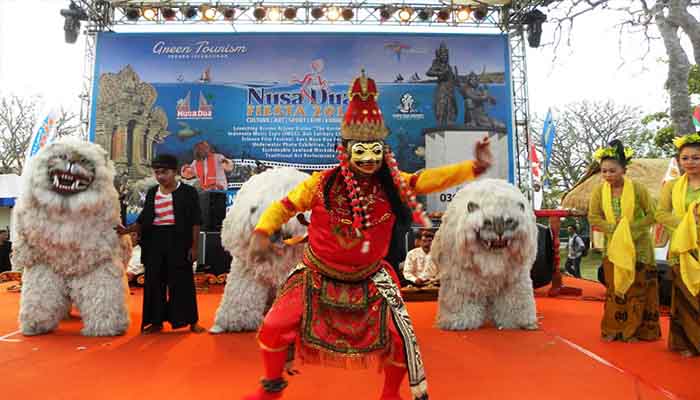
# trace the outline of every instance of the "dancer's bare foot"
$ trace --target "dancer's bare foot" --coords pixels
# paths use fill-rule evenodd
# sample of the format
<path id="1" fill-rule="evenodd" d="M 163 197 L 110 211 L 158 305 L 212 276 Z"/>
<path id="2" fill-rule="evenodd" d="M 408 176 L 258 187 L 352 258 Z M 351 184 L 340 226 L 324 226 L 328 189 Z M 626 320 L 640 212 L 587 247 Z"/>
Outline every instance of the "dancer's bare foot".
<path id="1" fill-rule="evenodd" d="M 200 334 L 205 332 L 206 330 L 201 326 L 196 323 L 190 325 L 190 331 L 196 334 Z"/>

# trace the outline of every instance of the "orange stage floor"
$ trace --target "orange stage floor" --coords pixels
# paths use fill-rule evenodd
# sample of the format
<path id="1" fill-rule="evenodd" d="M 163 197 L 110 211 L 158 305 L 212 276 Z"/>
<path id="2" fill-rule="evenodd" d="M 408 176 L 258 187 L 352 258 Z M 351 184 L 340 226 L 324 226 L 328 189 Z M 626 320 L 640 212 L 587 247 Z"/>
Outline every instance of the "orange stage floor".
<path id="1" fill-rule="evenodd" d="M 499 331 L 491 327 L 471 332 L 444 332 L 432 327 L 437 305 L 433 302 L 410 303 L 409 308 L 415 324 L 427 370 L 431 399 L 615 399 L 700 399 L 700 358 L 686 359 L 666 350 L 667 317 L 663 317 L 664 340 L 652 343 L 603 343 L 599 338 L 599 321 L 604 303 L 594 300 L 603 296 L 603 287 L 593 282 L 567 280 L 568 285 L 584 288 L 584 298 L 549 298 L 538 293 L 537 302 L 541 325 L 540 331 Z M 6 292 L 7 283 L 0 286 L 0 393 L 1 399 L 236 399 L 255 388 L 262 371 L 253 334 L 195 335 L 186 331 L 170 331 L 150 336 L 139 336 L 141 295 L 139 289 L 131 296 L 132 324 L 126 336 L 113 338 L 88 338 L 78 335 L 82 323 L 77 318 L 62 322 L 57 332 L 39 337 L 25 337 L 17 333 L 16 316 L 20 294 Z M 325 399 L 378 399 L 383 377 L 374 370 L 348 371 L 301 365 L 301 375 L 292 377 L 284 398 L 290 400 Z M 211 292 L 199 295 L 199 308 L 203 326 L 211 326 L 222 288 L 216 287 Z M 410 400 L 405 386 L 402 390 L 405 400 Z"/>

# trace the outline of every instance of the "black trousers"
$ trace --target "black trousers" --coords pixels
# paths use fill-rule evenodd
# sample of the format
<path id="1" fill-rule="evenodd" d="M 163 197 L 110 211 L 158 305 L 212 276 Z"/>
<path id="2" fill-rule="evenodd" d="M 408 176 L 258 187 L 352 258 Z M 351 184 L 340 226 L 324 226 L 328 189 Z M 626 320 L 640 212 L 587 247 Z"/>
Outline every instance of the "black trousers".
<path id="1" fill-rule="evenodd" d="M 570 258 L 567 258 L 565 265 L 565 270 L 574 277 L 581 278 L 580 265 L 581 261 L 581 257 L 578 257 L 574 259 Z"/>
<path id="2" fill-rule="evenodd" d="M 192 265 L 188 258 L 188 249 L 179 248 L 174 245 L 176 232 L 174 226 L 165 226 L 163 227 L 154 227 L 149 238 L 144 261 L 145 272 L 144 293 L 141 329 L 153 324 L 158 325 L 168 321 L 174 328 L 180 328 L 198 322 L 197 304 Z"/>

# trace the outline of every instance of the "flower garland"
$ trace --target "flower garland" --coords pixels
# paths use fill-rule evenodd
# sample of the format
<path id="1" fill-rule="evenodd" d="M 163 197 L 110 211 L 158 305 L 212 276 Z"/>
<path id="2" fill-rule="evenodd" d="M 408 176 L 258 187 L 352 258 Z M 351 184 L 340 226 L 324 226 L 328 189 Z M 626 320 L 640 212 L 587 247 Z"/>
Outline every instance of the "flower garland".
<path id="1" fill-rule="evenodd" d="M 686 135 L 674 138 L 673 143 L 677 149 L 679 149 L 685 145 L 687 144 L 694 143 L 700 143 L 700 134 L 696 133 Z"/>
<path id="2" fill-rule="evenodd" d="M 614 147 L 604 147 L 600 148 L 594 152 L 593 158 L 599 163 L 605 158 L 619 159 L 617 151 Z M 625 161 L 630 161 L 633 155 L 634 151 L 630 148 L 625 148 L 624 151 L 625 157 Z"/>

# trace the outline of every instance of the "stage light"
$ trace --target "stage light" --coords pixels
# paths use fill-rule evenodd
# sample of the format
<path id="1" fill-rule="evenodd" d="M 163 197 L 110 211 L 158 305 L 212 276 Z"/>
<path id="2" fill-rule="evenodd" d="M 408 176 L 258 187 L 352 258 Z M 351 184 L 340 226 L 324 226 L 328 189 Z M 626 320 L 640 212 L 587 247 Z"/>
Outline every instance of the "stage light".
<path id="1" fill-rule="evenodd" d="M 311 10 L 311 16 L 315 19 L 317 20 L 323 17 L 324 13 L 324 11 L 323 9 L 319 7 L 316 7 Z"/>
<path id="2" fill-rule="evenodd" d="M 235 14 L 235 9 L 233 8 L 226 8 L 225 10 L 224 8 L 223 15 L 225 20 L 231 20 L 234 18 Z"/>
<path id="3" fill-rule="evenodd" d="M 215 19 L 217 14 L 217 11 L 215 7 L 202 6 L 202 16 L 204 20 L 211 21 Z"/>
<path id="4" fill-rule="evenodd" d="M 542 30 L 542 24 L 547 20 L 547 15 L 536 9 L 526 14 L 524 22 L 527 24 L 527 37 L 528 43 L 530 47 L 535 48 L 539 47 L 541 38 Z"/>
<path id="5" fill-rule="evenodd" d="M 158 10 L 152 7 L 147 7 L 142 10 L 142 14 L 144 18 L 145 19 L 149 21 L 153 21 L 157 18 Z"/>
<path id="6" fill-rule="evenodd" d="M 182 14 L 184 15 L 186 19 L 192 19 L 196 17 L 198 13 L 197 9 L 194 7 L 186 7 L 184 11 L 181 9 Z"/>
<path id="7" fill-rule="evenodd" d="M 326 14 L 327 18 L 331 21 L 335 21 L 339 19 L 340 17 L 340 11 L 338 7 L 333 6 L 328 8 L 327 7 Z"/>
<path id="8" fill-rule="evenodd" d="M 130 21 L 135 21 L 139 19 L 140 15 L 140 10 L 137 8 L 127 8 L 125 14 L 126 18 Z"/>
<path id="9" fill-rule="evenodd" d="M 473 12 L 474 19 L 478 21 L 482 21 L 483 20 L 487 17 L 488 13 L 488 9 L 486 6 L 480 5 L 480 6 L 476 8 Z"/>
<path id="10" fill-rule="evenodd" d="M 60 14 L 65 18 L 64 29 L 64 38 L 67 43 L 71 44 L 76 42 L 80 32 L 80 21 L 89 19 L 85 11 L 72 1 L 71 2 L 68 9 L 61 9 Z"/>
<path id="11" fill-rule="evenodd" d="M 272 7 L 270 8 L 269 8 L 267 13 L 268 17 L 269 20 L 274 21 L 278 21 L 281 19 L 282 13 L 279 7 Z"/>
<path id="12" fill-rule="evenodd" d="M 350 8 L 344 8 L 341 13 L 344 20 L 348 21 L 354 18 L 354 11 Z"/>
<path id="13" fill-rule="evenodd" d="M 380 13 L 380 17 L 382 21 L 385 21 L 391 18 L 393 11 L 389 6 L 385 6 L 381 8 Z"/>
<path id="14" fill-rule="evenodd" d="M 257 7 L 253 12 L 253 16 L 254 16 L 256 20 L 260 21 L 264 19 L 267 13 L 265 8 L 263 7 Z"/>
<path id="15" fill-rule="evenodd" d="M 405 7 L 400 10 L 398 14 L 400 21 L 405 23 L 406 22 L 410 21 L 411 18 L 413 14 L 413 9 L 409 7 Z"/>
<path id="16" fill-rule="evenodd" d="M 170 21 L 174 20 L 176 17 L 176 12 L 174 9 L 170 8 L 163 8 L 161 11 L 161 13 L 164 19 Z"/>
<path id="17" fill-rule="evenodd" d="M 464 22 L 468 20 L 470 16 L 472 10 L 468 7 L 462 7 L 457 11 L 456 16 L 459 23 Z"/>
<path id="18" fill-rule="evenodd" d="M 445 22 L 449 20 L 450 14 L 450 10 L 447 8 L 443 8 L 438 12 L 437 16 L 437 20 L 440 22 Z"/>
<path id="19" fill-rule="evenodd" d="M 289 7 L 284 10 L 284 17 L 288 20 L 292 20 L 296 18 L 297 14 L 297 9 L 293 7 Z"/>
<path id="20" fill-rule="evenodd" d="M 418 14 L 418 18 L 422 21 L 426 21 L 430 20 L 433 15 L 433 11 L 432 8 L 425 8 L 421 10 L 420 10 Z"/>

